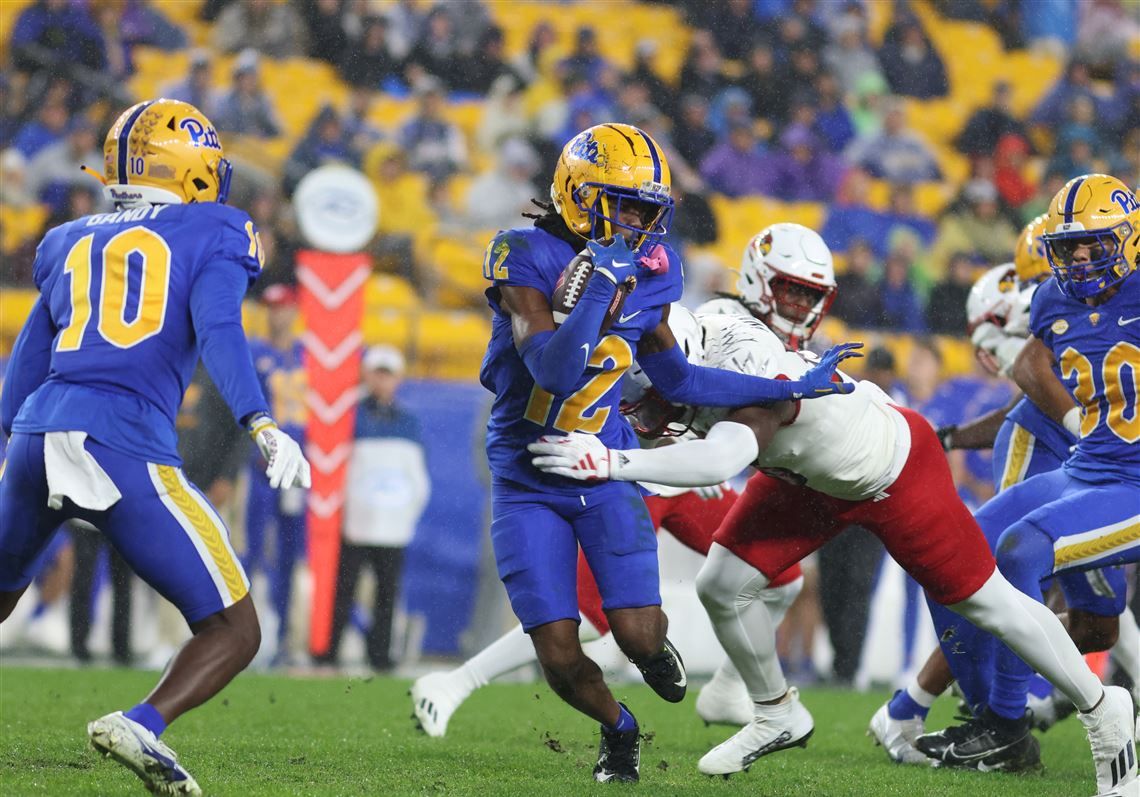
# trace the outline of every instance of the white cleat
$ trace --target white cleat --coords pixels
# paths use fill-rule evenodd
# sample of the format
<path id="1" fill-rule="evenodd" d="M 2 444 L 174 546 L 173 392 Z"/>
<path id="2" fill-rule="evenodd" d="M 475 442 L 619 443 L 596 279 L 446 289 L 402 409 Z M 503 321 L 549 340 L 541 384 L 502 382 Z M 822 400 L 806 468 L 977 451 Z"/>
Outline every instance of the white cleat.
<path id="1" fill-rule="evenodd" d="M 739 728 L 750 723 L 754 717 L 754 705 L 740 676 L 727 676 L 719 672 L 699 690 L 696 702 L 696 713 L 707 725 L 716 724 L 730 725 Z"/>
<path id="2" fill-rule="evenodd" d="M 889 758 L 897 764 L 919 764 L 929 766 L 933 765 L 934 761 L 916 748 L 914 744 L 915 740 L 925 732 L 923 719 L 918 717 L 905 720 L 896 720 L 889 715 L 889 703 L 885 703 L 877 711 L 870 722 L 867 734 L 873 737 L 875 744 L 884 748 Z"/>
<path id="3" fill-rule="evenodd" d="M 414 682 L 409 693 L 412 699 L 414 715 L 423 731 L 429 736 L 439 738 L 445 736 L 450 718 L 470 694 L 469 690 L 458 684 L 452 672 L 431 673 L 421 677 Z"/>
<path id="4" fill-rule="evenodd" d="M 1106 686 L 1101 704 L 1091 712 L 1078 714 L 1085 727 L 1092 750 L 1096 773 L 1098 797 L 1117 795 L 1124 797 L 1140 797 L 1140 778 L 1138 772 L 1135 736 L 1137 731 L 1135 710 L 1129 692 L 1121 687 Z"/>
<path id="5" fill-rule="evenodd" d="M 757 760 L 766 755 L 795 746 L 805 747 L 814 730 L 814 723 L 811 715 L 799 700 L 797 688 L 792 687 L 789 691 L 787 700 L 778 706 L 756 706 L 755 713 L 751 721 L 733 736 L 710 751 L 699 761 L 698 768 L 701 773 L 708 775 L 728 775 L 746 770 Z M 777 708 L 776 716 L 772 716 L 772 708 Z"/>
<path id="6" fill-rule="evenodd" d="M 121 712 L 115 712 L 88 723 L 87 732 L 93 748 L 135 772 L 152 794 L 176 797 L 199 797 L 203 793 L 194 778 L 178 763 L 176 753 L 142 725 L 129 719 Z"/>

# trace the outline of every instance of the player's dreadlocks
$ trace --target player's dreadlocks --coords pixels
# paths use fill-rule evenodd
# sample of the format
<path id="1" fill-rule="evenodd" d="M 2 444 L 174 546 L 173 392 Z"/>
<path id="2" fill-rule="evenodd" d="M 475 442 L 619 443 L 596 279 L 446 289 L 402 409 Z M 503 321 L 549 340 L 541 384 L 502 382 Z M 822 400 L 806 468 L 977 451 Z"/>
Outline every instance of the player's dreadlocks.
<path id="1" fill-rule="evenodd" d="M 532 198 L 530 202 L 543 212 L 541 213 L 523 212 L 523 217 L 534 220 L 534 226 L 553 235 L 567 242 L 577 250 L 582 248 L 584 244 L 584 239 L 569 229 L 560 215 L 551 202 Z"/>

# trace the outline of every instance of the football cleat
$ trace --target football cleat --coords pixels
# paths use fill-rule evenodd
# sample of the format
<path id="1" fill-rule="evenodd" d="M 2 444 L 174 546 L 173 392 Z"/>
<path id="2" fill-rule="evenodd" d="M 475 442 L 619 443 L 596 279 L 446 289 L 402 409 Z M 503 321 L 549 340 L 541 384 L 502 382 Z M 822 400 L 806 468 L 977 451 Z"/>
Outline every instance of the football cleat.
<path id="1" fill-rule="evenodd" d="M 92 748 L 134 771 L 152 794 L 160 795 L 200 797 L 202 791 L 194 779 L 178 762 L 176 754 L 164 743 L 143 726 L 126 717 L 122 712 L 115 712 L 88 723 L 87 730 Z"/>
<path id="2" fill-rule="evenodd" d="M 969 719 L 961 725 L 949 727 L 939 732 L 919 736 L 914 743 L 916 749 L 946 766 L 991 771 L 1022 772 L 1040 769 L 1040 748 L 1032 732 L 1031 718 L 1028 714 L 1016 723 L 1008 723 L 1000 720 L 986 708 L 979 717 Z"/>
<path id="3" fill-rule="evenodd" d="M 1138 777 L 1135 735 L 1137 730 L 1135 711 L 1129 692 L 1121 687 L 1107 686 L 1100 704 L 1092 711 L 1078 715 L 1085 726 L 1092 750 L 1096 773 L 1098 795 L 1122 794 L 1131 797 L 1140 796 L 1140 781 Z"/>
<path id="4" fill-rule="evenodd" d="M 640 729 L 636 727 L 629 731 L 611 731 L 602 726 L 598 760 L 593 770 L 593 777 L 598 782 L 639 782 L 640 746 Z"/>
<path id="5" fill-rule="evenodd" d="M 469 690 L 460 685 L 452 673 L 440 672 L 425 675 L 416 680 L 409 691 L 412 699 L 414 716 L 422 729 L 428 736 L 439 738 L 445 736 L 450 718 L 470 694 Z"/>
<path id="6" fill-rule="evenodd" d="M 664 649 L 640 664 L 635 663 L 641 673 L 646 684 L 652 688 L 661 698 L 672 703 L 679 703 L 684 699 L 687 689 L 687 676 L 683 661 L 679 653 L 666 637 L 664 644 Z"/>
<path id="7" fill-rule="evenodd" d="M 896 763 L 930 765 L 934 762 L 924 753 L 914 746 L 916 739 L 924 733 L 924 718 L 918 717 L 903 720 L 895 719 L 889 715 L 889 702 L 883 704 L 875 714 L 870 722 L 867 734 L 873 737 L 875 744 L 884 748 L 889 758 Z"/>
<path id="8" fill-rule="evenodd" d="M 698 769 L 702 774 L 727 776 L 733 773 L 747 771 L 754 762 L 763 756 L 796 746 L 805 747 L 814 730 L 814 722 L 811 715 L 799 700 L 797 688 L 793 687 L 788 690 L 787 700 L 777 706 L 756 705 L 753 719 L 733 736 L 710 751 L 699 760 Z M 774 708 L 779 710 L 779 714 L 773 717 L 771 712 Z"/>
<path id="9" fill-rule="evenodd" d="M 751 722 L 754 715 L 754 705 L 739 675 L 724 675 L 719 669 L 711 680 L 700 689 L 696 702 L 696 712 L 706 725 L 717 724 L 731 725 L 739 728 Z"/>

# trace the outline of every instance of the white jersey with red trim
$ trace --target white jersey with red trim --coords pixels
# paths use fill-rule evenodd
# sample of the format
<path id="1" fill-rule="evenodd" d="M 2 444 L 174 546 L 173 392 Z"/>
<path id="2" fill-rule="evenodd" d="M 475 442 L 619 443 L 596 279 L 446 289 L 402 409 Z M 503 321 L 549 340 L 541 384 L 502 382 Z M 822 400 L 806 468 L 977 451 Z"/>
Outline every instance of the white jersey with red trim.
<path id="1" fill-rule="evenodd" d="M 840 499 L 856 501 L 876 497 L 894 482 L 905 464 L 910 448 L 910 430 L 903 415 L 893 408 L 891 398 L 872 382 L 858 381 L 854 392 L 798 402 L 795 418 L 777 432 L 770 444 L 761 451 L 755 465 L 761 471 Z M 705 333 L 703 365 L 764 377 L 797 379 L 811 368 L 815 354 L 788 352 L 778 338 L 765 326 L 754 319 L 733 315 L 701 315 L 697 316 Z M 702 435 L 732 412 L 726 408 L 700 408 L 695 415 L 692 429 Z M 850 377 L 840 374 L 845 381 L 854 381 Z"/>

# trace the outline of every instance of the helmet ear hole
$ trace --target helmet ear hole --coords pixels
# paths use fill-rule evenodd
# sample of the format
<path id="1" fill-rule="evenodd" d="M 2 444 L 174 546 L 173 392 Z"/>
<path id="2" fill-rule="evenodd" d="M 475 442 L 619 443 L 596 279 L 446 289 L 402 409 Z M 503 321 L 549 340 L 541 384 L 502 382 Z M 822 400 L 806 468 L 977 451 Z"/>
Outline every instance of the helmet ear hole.
<path id="1" fill-rule="evenodd" d="M 197 190 L 202 191 L 206 190 L 210 185 L 205 181 L 199 177 L 195 177 L 193 180 L 193 184 Z"/>

